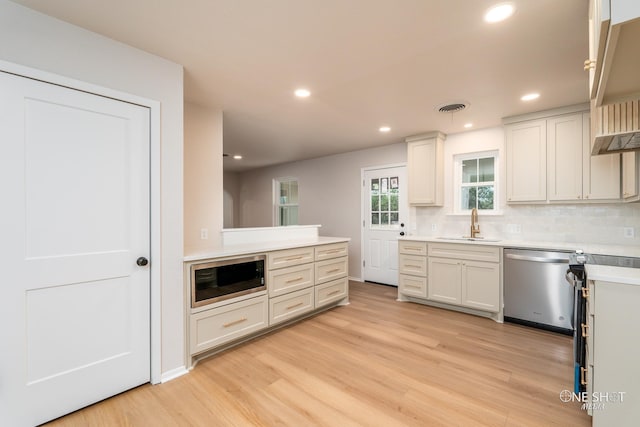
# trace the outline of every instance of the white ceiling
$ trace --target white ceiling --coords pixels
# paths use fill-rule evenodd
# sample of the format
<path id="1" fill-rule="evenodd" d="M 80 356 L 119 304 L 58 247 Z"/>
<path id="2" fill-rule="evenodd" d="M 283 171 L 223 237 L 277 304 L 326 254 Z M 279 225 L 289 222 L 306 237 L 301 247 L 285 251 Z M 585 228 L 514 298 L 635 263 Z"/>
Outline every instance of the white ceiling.
<path id="1" fill-rule="evenodd" d="M 449 134 L 463 132 L 463 124 L 471 121 L 476 129 L 499 125 L 502 117 L 588 101 L 587 75 L 582 66 L 588 55 L 588 0 L 513 0 L 517 10 L 513 17 L 502 23 L 488 24 L 483 21 L 484 10 L 501 0 L 37 0 L 15 0 L 21 4 L 184 65 L 185 73 L 185 99 L 189 102 L 224 110 L 224 152 L 244 155 L 243 161 L 225 160 L 225 170 L 240 170 L 400 142 L 409 135 L 436 130 Z M 436 113 L 435 107 L 453 101 L 464 101 L 470 104 L 466 110 L 452 114 Z M 528 104 L 519 100 L 520 96 L 533 90 L 541 93 L 541 98 Z M 294 98 L 293 90 L 304 86 L 313 93 L 309 99 Z M 387 135 L 377 131 L 383 124 L 393 128 Z"/>

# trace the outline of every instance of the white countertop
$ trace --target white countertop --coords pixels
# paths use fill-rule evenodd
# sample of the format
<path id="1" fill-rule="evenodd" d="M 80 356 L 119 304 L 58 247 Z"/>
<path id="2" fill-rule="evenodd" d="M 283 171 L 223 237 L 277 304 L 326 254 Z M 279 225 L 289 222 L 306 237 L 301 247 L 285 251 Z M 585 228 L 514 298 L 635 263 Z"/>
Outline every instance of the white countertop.
<path id="1" fill-rule="evenodd" d="M 588 280 L 601 281 L 634 285 L 640 286 L 640 269 L 615 266 L 597 265 L 586 264 L 585 266 Z"/>
<path id="2" fill-rule="evenodd" d="M 482 240 L 468 240 L 446 239 L 430 236 L 406 236 L 398 239 L 413 241 L 422 241 L 436 243 L 450 243 L 463 244 L 482 245 L 502 247 L 530 249 L 544 249 L 549 250 L 574 251 L 580 249 L 586 253 L 608 255 L 636 257 L 640 257 L 640 247 L 635 246 L 613 245 L 605 245 L 585 243 L 544 242 L 538 241 L 502 240 L 493 241 L 487 236 L 488 241 Z"/>
<path id="3" fill-rule="evenodd" d="M 226 245 L 219 249 L 189 255 L 184 257 L 184 262 L 202 261 L 200 260 L 226 257 L 268 252 L 278 250 L 327 244 L 349 242 L 351 238 L 331 237 L 319 236 L 311 238 L 292 239 L 281 241 L 271 241 L 246 244 Z"/>

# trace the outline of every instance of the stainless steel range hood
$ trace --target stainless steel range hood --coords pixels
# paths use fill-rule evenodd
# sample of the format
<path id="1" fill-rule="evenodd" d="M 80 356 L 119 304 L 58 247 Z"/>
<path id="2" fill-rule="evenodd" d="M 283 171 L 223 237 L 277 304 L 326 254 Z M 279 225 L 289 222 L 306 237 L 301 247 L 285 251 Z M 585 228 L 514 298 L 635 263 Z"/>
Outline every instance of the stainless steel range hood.
<path id="1" fill-rule="evenodd" d="M 631 151 L 640 151 L 640 132 L 633 132 L 629 133 L 600 136 L 596 136 L 592 151 L 592 155 L 606 154 Z"/>
<path id="2" fill-rule="evenodd" d="M 591 107 L 592 133 L 594 140 L 591 154 L 595 155 L 615 153 L 631 151 L 640 151 L 640 100 L 635 100 L 621 103 L 606 105 L 596 108 Z"/>

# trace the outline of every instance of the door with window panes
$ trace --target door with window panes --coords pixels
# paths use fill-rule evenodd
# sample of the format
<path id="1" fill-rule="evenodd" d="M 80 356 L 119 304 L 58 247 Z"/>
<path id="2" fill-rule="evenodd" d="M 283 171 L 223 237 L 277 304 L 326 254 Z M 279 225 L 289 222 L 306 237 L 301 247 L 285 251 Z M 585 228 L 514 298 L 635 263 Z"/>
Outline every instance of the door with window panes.
<path id="1" fill-rule="evenodd" d="M 365 205 L 363 223 L 363 272 L 364 280 L 397 286 L 398 276 L 398 263 L 397 240 L 401 233 L 407 232 L 408 204 L 406 193 L 406 166 L 365 170 L 363 186 L 363 201 Z"/>

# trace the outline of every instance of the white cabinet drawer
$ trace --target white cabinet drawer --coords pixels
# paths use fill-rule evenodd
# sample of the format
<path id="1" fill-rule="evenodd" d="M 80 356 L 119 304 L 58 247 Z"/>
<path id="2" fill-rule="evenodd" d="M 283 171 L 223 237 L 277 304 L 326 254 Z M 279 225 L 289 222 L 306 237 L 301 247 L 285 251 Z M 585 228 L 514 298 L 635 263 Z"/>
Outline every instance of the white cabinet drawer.
<path id="1" fill-rule="evenodd" d="M 348 255 L 348 244 L 345 242 L 341 243 L 338 243 L 319 246 L 315 247 L 315 260 L 318 261 L 340 257 Z"/>
<path id="2" fill-rule="evenodd" d="M 347 257 L 343 257 L 341 258 L 331 259 L 323 261 L 319 261 L 315 263 L 315 283 L 318 284 L 346 276 L 348 270 Z"/>
<path id="3" fill-rule="evenodd" d="M 268 301 L 265 295 L 194 314 L 190 315 L 190 350 L 192 355 L 196 354 L 233 340 L 255 332 L 268 326 Z"/>
<path id="4" fill-rule="evenodd" d="M 269 296 L 272 297 L 278 296 L 290 292 L 310 287 L 314 285 L 314 265 L 310 263 L 280 269 L 270 270 L 268 273 L 268 280 L 267 285 Z"/>
<path id="5" fill-rule="evenodd" d="M 274 325 L 303 314 L 314 309 L 314 292 L 313 288 L 308 288 L 270 299 L 269 302 L 269 325 Z"/>
<path id="6" fill-rule="evenodd" d="M 267 255 L 268 265 L 268 270 L 274 269 L 312 262 L 314 261 L 314 247 L 304 247 L 300 248 L 269 252 Z"/>
<path id="7" fill-rule="evenodd" d="M 348 295 L 348 277 L 343 278 L 324 283 L 315 287 L 315 307 L 317 308 L 344 298 Z"/>
<path id="8" fill-rule="evenodd" d="M 398 240 L 399 248 L 399 254 L 418 255 L 427 255 L 427 243 L 425 242 Z"/>
<path id="9" fill-rule="evenodd" d="M 427 277 L 420 277 L 402 274 L 400 274 L 399 279 L 399 292 L 404 295 L 425 298 L 427 297 Z"/>
<path id="10" fill-rule="evenodd" d="M 415 275 L 425 277 L 427 276 L 427 258 L 424 256 L 419 256 L 400 254 L 398 258 L 399 266 L 399 273 L 404 274 Z"/>
<path id="11" fill-rule="evenodd" d="M 481 245 L 457 244 L 438 243 L 436 244 L 430 244 L 428 248 L 428 255 L 431 257 L 438 257 L 473 260 L 477 261 L 498 262 L 500 261 L 500 249 L 501 248 Z"/>

